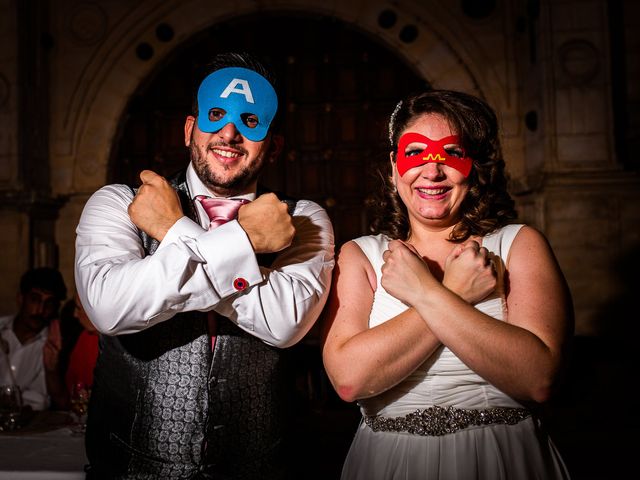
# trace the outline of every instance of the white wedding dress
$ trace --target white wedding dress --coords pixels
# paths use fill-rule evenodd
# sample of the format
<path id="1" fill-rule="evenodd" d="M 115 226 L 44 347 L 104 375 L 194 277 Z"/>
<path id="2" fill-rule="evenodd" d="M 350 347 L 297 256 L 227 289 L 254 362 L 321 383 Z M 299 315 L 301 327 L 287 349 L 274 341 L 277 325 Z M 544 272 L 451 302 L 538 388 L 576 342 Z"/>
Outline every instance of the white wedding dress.
<path id="1" fill-rule="evenodd" d="M 374 431 L 362 420 L 359 426 L 342 469 L 342 480 L 484 479 L 488 480 L 567 479 L 569 475 L 559 453 L 535 417 L 530 416 L 514 425 L 496 424 L 467 427 L 456 432 L 437 436 L 425 436 L 403 432 Z M 485 409 L 495 407 L 509 407 L 524 408 L 521 404 L 493 386 L 471 370 L 446 347 L 442 347 L 406 379 L 391 389 L 377 396 L 359 401 L 362 414 L 368 416 L 400 417 L 431 406 L 452 407 L 467 409 Z M 355 240 L 374 267 L 378 280 L 369 322 L 371 328 L 399 314 L 407 308 L 405 304 L 388 294 L 380 285 L 382 257 L 389 241 L 384 235 L 359 237 Z M 509 225 L 483 238 L 483 246 L 503 260 L 498 267 L 498 287 L 494 293 L 475 307 L 501 321 L 506 315 L 503 280 L 504 268 L 511 244 L 522 225 Z"/>

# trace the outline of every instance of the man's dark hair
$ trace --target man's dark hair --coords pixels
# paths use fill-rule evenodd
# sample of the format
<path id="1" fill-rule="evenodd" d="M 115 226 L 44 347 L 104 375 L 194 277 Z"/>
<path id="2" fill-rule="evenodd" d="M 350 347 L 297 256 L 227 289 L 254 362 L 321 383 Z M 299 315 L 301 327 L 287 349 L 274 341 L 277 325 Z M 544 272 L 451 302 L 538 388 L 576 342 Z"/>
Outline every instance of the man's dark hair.
<path id="1" fill-rule="evenodd" d="M 21 278 L 20 285 L 20 293 L 24 295 L 33 289 L 38 289 L 52 293 L 59 301 L 63 301 L 66 297 L 67 290 L 61 273 L 56 269 L 48 267 L 38 267 L 25 272 Z"/>
<path id="2" fill-rule="evenodd" d="M 245 68 L 253 71 L 264 77 L 272 86 L 276 92 L 279 101 L 281 97 L 276 84 L 276 77 L 272 68 L 263 61 L 246 52 L 228 52 L 218 54 L 208 63 L 202 68 L 200 73 L 196 77 L 196 81 L 192 89 L 192 99 L 191 114 L 197 117 L 198 113 L 198 101 L 197 97 L 198 89 L 201 83 L 207 76 L 216 71 L 225 68 Z M 280 116 L 281 107 L 280 106 L 272 122 L 270 130 L 277 124 L 277 120 Z"/>

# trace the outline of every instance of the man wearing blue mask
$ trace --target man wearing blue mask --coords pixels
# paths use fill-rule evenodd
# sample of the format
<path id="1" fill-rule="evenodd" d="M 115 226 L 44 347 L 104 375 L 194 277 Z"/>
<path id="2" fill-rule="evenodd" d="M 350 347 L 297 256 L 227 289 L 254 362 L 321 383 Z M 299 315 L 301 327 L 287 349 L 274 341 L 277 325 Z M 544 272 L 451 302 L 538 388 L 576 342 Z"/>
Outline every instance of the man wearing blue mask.
<path id="1" fill-rule="evenodd" d="M 101 333 L 101 350 L 95 370 L 87 428 L 88 478 L 281 478 L 285 476 L 283 451 L 284 376 L 283 349 L 299 341 L 316 321 L 326 301 L 333 264 L 333 230 L 326 212 L 312 201 L 290 199 L 264 190 L 257 184 L 260 171 L 282 151 L 283 138 L 273 132 L 279 103 L 270 71 L 247 54 L 219 54 L 195 94 L 193 113 L 185 119 L 184 133 L 191 160 L 185 171 L 168 180 L 147 169 L 141 173 L 142 186 L 136 190 L 124 185 L 107 185 L 88 200 L 77 228 L 75 276 L 78 292 L 89 317 Z"/>

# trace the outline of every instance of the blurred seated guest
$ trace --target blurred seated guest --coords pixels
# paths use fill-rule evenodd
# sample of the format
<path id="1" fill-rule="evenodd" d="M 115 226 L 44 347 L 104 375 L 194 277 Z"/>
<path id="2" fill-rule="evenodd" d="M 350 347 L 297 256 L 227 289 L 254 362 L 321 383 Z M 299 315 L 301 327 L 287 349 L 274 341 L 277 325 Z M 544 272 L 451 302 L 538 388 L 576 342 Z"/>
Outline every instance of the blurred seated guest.
<path id="1" fill-rule="evenodd" d="M 17 301 L 18 312 L 14 315 L 0 317 L 0 357 L 0 384 L 17 384 L 21 388 L 24 406 L 36 410 L 43 410 L 48 408 L 50 401 L 48 390 L 49 384 L 55 385 L 58 381 L 55 369 L 50 364 L 45 367 L 45 357 L 50 358 L 56 347 L 50 338 L 49 324 L 58 316 L 60 304 L 66 297 L 66 287 L 62 276 L 58 270 L 46 267 L 30 269 L 21 278 Z"/>
<path id="2" fill-rule="evenodd" d="M 90 388 L 93 382 L 93 373 L 98 353 L 98 333 L 88 318 L 76 293 L 73 299 L 68 300 L 61 309 L 59 320 L 53 320 L 49 327 L 49 340 L 45 347 L 44 360 L 45 370 L 51 370 L 51 377 L 47 384 L 48 391 L 51 401 L 51 408 L 58 410 L 67 410 L 71 408 L 71 400 L 75 391 L 79 388 L 86 391 Z"/>
<path id="3" fill-rule="evenodd" d="M 74 387 L 81 384 L 89 388 L 93 383 L 93 372 L 98 354 L 98 343 L 99 337 L 96 329 L 89 319 L 76 293 L 73 298 L 64 305 L 61 314 L 61 321 L 60 325 L 62 341 L 62 347 L 60 363 L 64 374 L 64 381 L 67 393 L 71 394 Z"/>

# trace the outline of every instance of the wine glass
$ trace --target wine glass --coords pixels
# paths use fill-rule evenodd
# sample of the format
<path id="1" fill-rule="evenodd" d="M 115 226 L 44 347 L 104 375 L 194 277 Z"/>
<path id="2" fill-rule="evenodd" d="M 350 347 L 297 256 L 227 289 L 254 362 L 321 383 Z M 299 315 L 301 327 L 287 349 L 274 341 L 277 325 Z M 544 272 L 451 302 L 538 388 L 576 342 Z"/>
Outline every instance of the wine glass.
<path id="1" fill-rule="evenodd" d="M 21 391 L 19 386 L 14 384 L 0 385 L 0 430 L 5 431 L 13 431 L 20 428 L 20 418 L 23 404 Z"/>
<path id="2" fill-rule="evenodd" d="M 82 382 L 78 382 L 73 385 L 70 400 L 71 406 L 71 410 L 74 422 L 71 427 L 74 434 L 80 435 L 85 433 L 86 429 L 86 424 L 88 405 L 91 393 L 91 386 Z"/>

